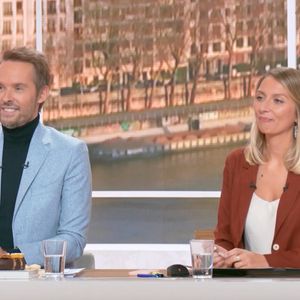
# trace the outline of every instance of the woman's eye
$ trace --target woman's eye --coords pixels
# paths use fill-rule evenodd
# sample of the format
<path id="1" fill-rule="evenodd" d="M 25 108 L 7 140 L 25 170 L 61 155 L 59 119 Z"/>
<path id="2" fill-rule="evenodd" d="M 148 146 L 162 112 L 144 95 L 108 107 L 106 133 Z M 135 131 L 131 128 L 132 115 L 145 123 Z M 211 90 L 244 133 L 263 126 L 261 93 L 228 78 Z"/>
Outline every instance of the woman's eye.
<path id="1" fill-rule="evenodd" d="M 259 95 L 257 95 L 256 98 L 257 101 L 262 101 L 263 99 L 263 97 Z"/>
<path id="2" fill-rule="evenodd" d="M 274 103 L 279 104 L 285 103 L 284 102 L 284 101 L 280 99 L 276 98 L 274 99 Z"/>

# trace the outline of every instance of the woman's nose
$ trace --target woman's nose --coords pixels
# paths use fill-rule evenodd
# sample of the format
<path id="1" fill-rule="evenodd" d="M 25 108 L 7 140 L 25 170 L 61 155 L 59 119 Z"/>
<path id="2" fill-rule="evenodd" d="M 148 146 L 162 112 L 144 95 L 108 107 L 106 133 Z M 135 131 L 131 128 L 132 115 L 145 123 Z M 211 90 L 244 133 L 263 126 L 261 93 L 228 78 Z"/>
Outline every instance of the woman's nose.
<path id="1" fill-rule="evenodd" d="M 265 100 L 259 103 L 259 110 L 262 111 L 269 111 L 271 107 L 269 99 L 265 99 Z"/>

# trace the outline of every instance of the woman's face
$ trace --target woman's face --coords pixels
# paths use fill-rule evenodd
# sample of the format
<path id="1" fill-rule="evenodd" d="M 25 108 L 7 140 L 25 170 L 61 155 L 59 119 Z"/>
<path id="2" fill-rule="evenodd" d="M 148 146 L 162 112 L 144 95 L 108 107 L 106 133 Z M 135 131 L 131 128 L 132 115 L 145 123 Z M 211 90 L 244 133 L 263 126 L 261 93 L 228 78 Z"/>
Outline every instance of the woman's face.
<path id="1" fill-rule="evenodd" d="M 292 99 L 287 89 L 283 86 L 271 76 L 267 76 L 261 83 L 259 87 L 256 92 L 253 106 L 254 108 L 258 129 L 267 137 L 276 136 L 284 136 L 288 135 L 292 138 L 292 128 L 294 123 L 297 119 L 296 114 L 296 104 Z"/>

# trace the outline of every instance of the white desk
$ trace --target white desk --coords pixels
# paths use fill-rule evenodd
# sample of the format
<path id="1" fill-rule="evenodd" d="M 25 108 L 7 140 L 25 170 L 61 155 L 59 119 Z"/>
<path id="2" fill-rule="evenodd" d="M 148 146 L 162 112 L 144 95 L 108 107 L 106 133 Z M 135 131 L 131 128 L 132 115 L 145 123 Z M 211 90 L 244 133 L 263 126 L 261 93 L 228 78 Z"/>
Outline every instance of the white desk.
<path id="1" fill-rule="evenodd" d="M 56 300 L 61 299 L 84 300 L 120 300 L 124 299 L 133 300 L 157 300 L 164 299 L 181 300 L 186 299 L 191 300 L 195 299 L 212 300 L 230 300 L 241 299 L 246 300 L 261 299 L 266 300 L 270 299 L 275 300 L 289 299 L 287 300 L 299 299 L 300 295 L 300 279 L 295 278 L 287 279 L 280 279 L 224 278 L 216 278 L 209 280 L 198 281 L 191 278 L 186 279 L 158 278 L 160 279 L 138 278 L 74 278 L 61 281 L 49 281 L 34 279 L 25 281 L 9 280 L 0 280 L 0 287 L 1 299 L 16 300 L 24 299 L 33 300 Z"/>

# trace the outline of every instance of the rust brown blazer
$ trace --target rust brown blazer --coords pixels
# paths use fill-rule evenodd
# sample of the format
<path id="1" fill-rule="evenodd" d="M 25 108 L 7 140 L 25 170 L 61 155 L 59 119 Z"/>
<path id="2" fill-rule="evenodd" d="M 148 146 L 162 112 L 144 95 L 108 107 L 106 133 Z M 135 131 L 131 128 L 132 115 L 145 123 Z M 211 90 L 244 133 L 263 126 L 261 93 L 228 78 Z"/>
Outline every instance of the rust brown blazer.
<path id="1" fill-rule="evenodd" d="M 234 151 L 227 157 L 224 169 L 222 190 L 218 213 L 218 223 L 215 232 L 215 236 L 216 244 L 220 245 L 228 250 L 234 248 L 244 248 L 243 234 L 245 222 L 252 195 L 255 189 L 258 166 L 252 166 L 247 163 L 244 156 L 244 149 L 239 149 Z M 286 184 L 279 203 L 277 214 L 274 237 L 272 245 L 272 253 L 265 255 L 268 262 L 271 267 L 289 267 L 300 268 L 300 176 L 289 171 Z"/>

